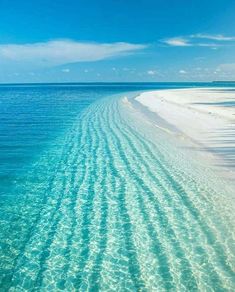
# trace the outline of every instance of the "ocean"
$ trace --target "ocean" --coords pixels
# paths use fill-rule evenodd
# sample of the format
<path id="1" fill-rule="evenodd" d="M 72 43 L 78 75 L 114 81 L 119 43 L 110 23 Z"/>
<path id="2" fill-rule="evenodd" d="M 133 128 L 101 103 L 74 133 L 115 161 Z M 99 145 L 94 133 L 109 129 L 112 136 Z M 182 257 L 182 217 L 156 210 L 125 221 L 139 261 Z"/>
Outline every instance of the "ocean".
<path id="1" fill-rule="evenodd" d="M 44 84 L 0 85 L 0 231 L 0 291 L 184 291 L 235 291 L 234 255 L 233 220 L 228 189 L 200 165 L 176 147 L 174 141 L 139 117 L 125 101 L 126 96 L 131 98 L 146 90 L 175 88 L 220 86 L 215 84 L 197 83 L 145 83 L 81 84 Z"/>

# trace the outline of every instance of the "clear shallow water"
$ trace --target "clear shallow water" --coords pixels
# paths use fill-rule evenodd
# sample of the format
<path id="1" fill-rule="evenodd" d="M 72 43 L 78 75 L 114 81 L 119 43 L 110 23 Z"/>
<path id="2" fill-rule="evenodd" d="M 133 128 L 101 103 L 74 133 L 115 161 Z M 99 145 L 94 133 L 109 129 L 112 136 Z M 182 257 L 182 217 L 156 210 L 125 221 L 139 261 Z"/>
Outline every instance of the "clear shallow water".
<path id="1" fill-rule="evenodd" d="M 23 290 L 36 291 L 98 291 L 199 291 L 233 291 L 235 286 L 234 259 L 233 217 L 231 212 L 229 193 L 225 187 L 219 190 L 213 183 L 213 175 L 205 177 L 199 165 L 190 160 L 174 146 L 173 142 L 155 129 L 155 136 L 151 127 L 123 102 L 121 98 L 110 95 L 124 92 L 157 88 L 168 88 L 175 85 L 141 85 L 96 86 L 5 87 L 0 89 L 1 99 L 1 178 L 1 198 L 0 213 L 1 235 L 0 275 L 2 291 L 19 291 Z"/>

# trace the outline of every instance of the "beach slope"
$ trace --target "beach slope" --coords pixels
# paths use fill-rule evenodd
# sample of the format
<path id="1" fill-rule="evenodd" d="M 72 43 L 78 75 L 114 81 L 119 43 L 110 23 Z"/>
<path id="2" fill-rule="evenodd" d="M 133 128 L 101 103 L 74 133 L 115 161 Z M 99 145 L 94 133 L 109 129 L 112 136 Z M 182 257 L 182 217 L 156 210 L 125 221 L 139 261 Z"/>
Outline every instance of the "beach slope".
<path id="1" fill-rule="evenodd" d="M 221 88 L 192 88 L 188 89 L 179 89 L 161 90 L 149 92 L 145 92 L 136 97 L 136 101 L 162 119 L 177 130 L 182 139 L 191 141 L 196 149 L 205 150 L 216 159 L 216 164 L 228 168 L 229 166 L 229 171 L 234 173 L 235 165 L 235 91 L 232 87 L 227 89 Z"/>

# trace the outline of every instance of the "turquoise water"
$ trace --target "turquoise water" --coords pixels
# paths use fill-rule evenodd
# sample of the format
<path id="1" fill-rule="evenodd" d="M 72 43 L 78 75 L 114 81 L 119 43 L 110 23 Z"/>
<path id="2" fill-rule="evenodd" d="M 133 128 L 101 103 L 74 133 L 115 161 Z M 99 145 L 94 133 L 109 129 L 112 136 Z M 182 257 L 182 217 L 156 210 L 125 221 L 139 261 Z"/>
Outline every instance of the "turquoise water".
<path id="1" fill-rule="evenodd" d="M 153 126 L 129 104 L 124 101 L 123 96 L 134 97 L 137 91 L 157 88 L 161 89 L 190 86 L 203 86 L 194 84 L 135 84 L 95 85 L 6 86 L 0 87 L 1 104 L 0 111 L 0 162 L 0 201 L 1 252 L 0 257 L 0 291 L 184 291 L 235 291 L 234 222 L 232 195 L 231 190 L 203 165 L 193 160 L 187 152 L 176 147 L 174 139 Z"/>

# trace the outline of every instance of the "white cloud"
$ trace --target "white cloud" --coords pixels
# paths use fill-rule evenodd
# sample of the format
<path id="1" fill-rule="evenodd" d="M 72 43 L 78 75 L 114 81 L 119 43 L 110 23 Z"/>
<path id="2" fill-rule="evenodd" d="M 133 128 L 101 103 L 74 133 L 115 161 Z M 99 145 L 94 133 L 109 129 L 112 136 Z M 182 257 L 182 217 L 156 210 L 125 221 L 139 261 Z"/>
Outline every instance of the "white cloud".
<path id="1" fill-rule="evenodd" d="M 180 46 L 184 47 L 187 46 L 191 46 L 191 45 L 188 41 L 187 39 L 183 38 L 168 38 L 170 39 L 166 39 L 161 42 L 163 42 L 168 45 L 171 46 Z"/>
<path id="2" fill-rule="evenodd" d="M 222 41 L 230 41 L 235 40 L 235 37 L 231 36 L 230 37 L 222 35 L 223 34 L 214 34 L 216 35 L 210 34 L 205 34 L 200 33 L 192 35 L 189 37 L 194 38 L 198 38 L 211 40 Z"/>
<path id="3" fill-rule="evenodd" d="M 70 69 L 69 68 L 65 68 L 65 69 L 60 70 L 65 73 L 69 73 L 70 71 Z"/>
<path id="4" fill-rule="evenodd" d="M 81 62 L 89 62 L 101 60 L 113 57 L 122 56 L 145 48 L 148 46 L 141 44 L 134 44 L 121 42 L 117 43 L 85 43 L 68 40 L 56 40 L 43 43 L 23 44 L 4 44 L 0 45 L 0 63 L 8 64 L 10 62 L 16 62 L 22 64 L 34 64 L 34 66 L 51 66 L 60 65 L 68 63 Z"/>
<path id="5" fill-rule="evenodd" d="M 215 50 L 218 46 L 222 46 L 226 45 L 223 43 L 222 45 L 222 42 L 227 41 L 235 41 L 235 37 L 231 36 L 230 37 L 219 34 L 214 35 L 198 33 L 199 34 L 194 34 L 182 37 L 174 37 L 163 40 L 161 41 L 164 43 L 170 46 L 188 47 L 193 46 L 206 47 L 210 47 Z M 205 40 L 202 43 L 201 40 Z M 233 42 L 232 44 L 229 45 L 233 45 Z M 213 43 L 211 42 L 214 41 Z"/>
<path id="6" fill-rule="evenodd" d="M 148 70 L 147 73 L 149 75 L 156 75 L 158 73 L 154 70 Z"/>
<path id="7" fill-rule="evenodd" d="M 232 74 L 235 74 L 235 63 L 224 63 L 226 64 L 221 64 L 217 67 L 216 71 L 217 71 L 221 72 L 220 71 Z"/>
<path id="8" fill-rule="evenodd" d="M 179 69 L 179 73 L 182 74 L 187 74 L 187 72 L 186 71 L 181 69 L 180 71 Z"/>
<path id="9" fill-rule="evenodd" d="M 192 45 L 196 46 L 205 47 L 209 47 L 213 49 L 221 46 L 221 44 L 211 43 L 195 43 Z"/>

